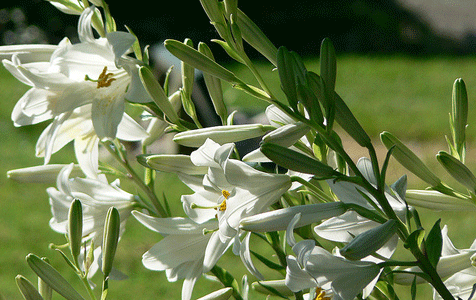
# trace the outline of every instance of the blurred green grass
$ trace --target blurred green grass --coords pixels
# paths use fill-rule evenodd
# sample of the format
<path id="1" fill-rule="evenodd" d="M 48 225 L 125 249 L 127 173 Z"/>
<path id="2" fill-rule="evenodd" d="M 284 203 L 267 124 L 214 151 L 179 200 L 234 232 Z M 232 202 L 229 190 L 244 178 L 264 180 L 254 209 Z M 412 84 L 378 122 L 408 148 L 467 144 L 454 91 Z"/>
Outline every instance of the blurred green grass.
<path id="1" fill-rule="evenodd" d="M 443 174 L 443 170 L 437 166 L 434 156 L 438 150 L 446 150 L 444 136 L 449 134 L 448 123 L 452 86 L 455 78 L 463 78 L 467 86 L 470 104 L 468 135 L 468 165 L 475 168 L 474 152 L 471 148 L 476 134 L 473 125 L 473 107 L 476 84 L 476 57 L 441 57 L 421 58 L 397 56 L 343 55 L 338 57 L 338 73 L 336 89 L 348 104 L 376 144 L 379 145 L 378 133 L 388 130 L 410 144 L 438 174 Z M 54 232 L 47 225 L 51 216 L 46 191 L 47 185 L 17 183 L 5 178 L 7 170 L 42 164 L 42 159 L 33 157 L 35 144 L 45 124 L 15 128 L 10 119 L 11 112 L 16 102 L 28 88 L 15 80 L 2 66 L 0 72 L 0 136 L 1 146 L 0 186 L 0 295 L 7 299 L 22 299 L 13 280 L 17 274 L 22 274 L 34 282 L 35 276 L 25 263 L 25 256 L 30 252 L 42 256 L 47 256 L 55 267 L 70 274 L 67 278 L 79 287 L 78 280 L 68 271 L 59 255 L 48 248 L 49 243 L 63 244 L 65 240 L 61 235 Z M 178 299 L 181 291 L 181 281 L 167 284 L 164 272 L 147 271 L 141 264 L 141 255 L 160 239 L 159 235 L 148 231 L 131 218 L 118 251 L 117 268 L 131 277 L 127 281 L 110 283 L 109 299 L 152 299 L 163 298 Z M 446 213 L 442 216 L 423 211 L 423 220 L 429 228 L 439 217 L 443 218 L 442 224 L 449 224 L 451 237 L 458 248 L 468 248 L 476 235 L 473 217 L 464 213 Z M 267 104 L 251 98 L 225 84 L 224 89 L 227 103 L 234 108 L 247 104 L 246 112 L 250 114 L 260 113 Z M 171 177 L 160 177 L 159 196 L 164 191 L 168 199 L 174 203 L 179 211 L 179 193 L 186 190 Z M 259 69 L 263 71 L 265 82 L 276 82 L 277 74 L 269 64 L 258 62 Z M 69 163 L 72 156 L 71 146 L 53 156 L 53 162 Z M 194 292 L 195 297 L 203 296 L 211 283 L 201 278 Z M 237 260 L 231 254 L 220 259 L 220 265 L 234 270 Z M 396 179 L 405 172 L 393 161 L 388 179 Z M 346 145 L 352 149 L 352 157 L 356 159 L 365 154 L 349 140 L 345 140 Z M 232 65 L 232 69 L 241 79 L 250 77 L 246 69 L 239 65 Z M 304 58 L 308 69 L 318 72 L 318 62 L 312 58 Z M 409 187 L 421 187 L 421 182 L 409 176 Z M 279 86 L 270 85 L 271 89 L 280 95 Z M 244 268 L 240 267 L 236 275 L 242 274 Z M 380 157 L 385 154 L 380 146 Z M 251 299 L 264 299 L 254 295 Z"/>

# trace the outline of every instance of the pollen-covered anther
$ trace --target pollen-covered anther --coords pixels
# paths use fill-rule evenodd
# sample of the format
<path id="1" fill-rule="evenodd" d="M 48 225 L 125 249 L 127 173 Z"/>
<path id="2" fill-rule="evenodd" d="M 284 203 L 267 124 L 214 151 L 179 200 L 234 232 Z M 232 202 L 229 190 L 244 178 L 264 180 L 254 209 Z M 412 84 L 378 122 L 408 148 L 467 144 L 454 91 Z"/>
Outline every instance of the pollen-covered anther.
<path id="1" fill-rule="evenodd" d="M 104 87 L 109 87 L 111 84 L 115 79 L 110 77 L 114 75 L 113 73 L 107 73 L 107 66 L 105 66 L 102 72 L 99 76 L 97 82 L 97 87 L 98 89 Z"/>
<path id="2" fill-rule="evenodd" d="M 316 298 L 315 296 L 314 300 L 331 300 L 331 297 L 326 296 L 326 294 L 324 290 L 318 287 L 316 289 Z"/>

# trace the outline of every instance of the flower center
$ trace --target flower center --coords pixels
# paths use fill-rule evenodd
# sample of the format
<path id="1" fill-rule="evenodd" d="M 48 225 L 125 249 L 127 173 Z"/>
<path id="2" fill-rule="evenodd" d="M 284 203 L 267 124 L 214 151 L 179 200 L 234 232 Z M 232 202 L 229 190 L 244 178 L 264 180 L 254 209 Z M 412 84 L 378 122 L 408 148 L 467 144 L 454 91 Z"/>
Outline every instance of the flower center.
<path id="1" fill-rule="evenodd" d="M 191 203 L 191 208 L 194 209 L 215 209 L 219 211 L 225 211 L 226 209 L 226 201 L 231 194 L 230 192 L 226 190 L 222 190 L 221 192 L 224 199 L 223 200 L 221 203 L 215 206 L 211 206 L 207 207 L 198 205 L 194 203 Z"/>
<path id="2" fill-rule="evenodd" d="M 314 300 L 331 300 L 331 297 L 327 297 L 325 291 L 318 287 L 316 289 L 316 298 L 315 296 Z"/>
<path id="3" fill-rule="evenodd" d="M 114 74 L 112 73 L 107 73 L 107 66 L 105 66 L 103 70 L 99 76 L 97 80 L 95 80 L 91 79 L 88 75 L 85 76 L 85 80 L 88 81 L 96 82 L 97 84 L 97 89 L 105 87 L 109 87 L 113 81 L 117 79 L 113 78 Z"/>

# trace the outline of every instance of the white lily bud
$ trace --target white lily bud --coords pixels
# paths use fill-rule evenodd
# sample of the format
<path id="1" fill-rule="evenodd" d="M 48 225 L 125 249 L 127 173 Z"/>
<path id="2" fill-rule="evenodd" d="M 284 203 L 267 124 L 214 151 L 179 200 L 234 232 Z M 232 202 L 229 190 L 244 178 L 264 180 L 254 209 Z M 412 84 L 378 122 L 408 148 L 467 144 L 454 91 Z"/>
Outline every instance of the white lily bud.
<path id="1" fill-rule="evenodd" d="M 141 155 L 137 158 L 140 163 L 149 167 L 155 170 L 164 172 L 181 173 L 191 175 L 202 175 L 208 173 L 208 167 L 204 166 L 198 166 L 192 163 L 190 156 L 180 154 L 176 155 L 160 154 L 155 155 Z"/>
<path id="2" fill-rule="evenodd" d="M 219 144 L 223 144 L 227 143 L 240 141 L 261 136 L 274 128 L 273 126 L 258 124 L 246 124 L 244 125 L 216 126 L 181 132 L 175 135 L 173 139 L 178 144 L 189 147 L 199 147 L 209 138 Z"/>
<path id="3" fill-rule="evenodd" d="M 106 221 L 104 227 L 104 232 L 102 248 L 102 271 L 105 277 L 106 277 L 110 274 L 116 251 L 120 233 L 120 218 L 118 210 L 114 207 L 111 207 L 108 211 L 106 217 Z"/>
<path id="4" fill-rule="evenodd" d="M 43 165 L 23 168 L 19 169 L 10 170 L 6 173 L 8 178 L 19 182 L 38 183 L 55 183 L 58 175 L 62 168 L 66 166 L 65 164 L 46 164 L 48 165 Z M 74 165 L 71 173 L 71 177 L 78 177 L 84 175 L 79 165 Z"/>
<path id="5" fill-rule="evenodd" d="M 299 122 L 297 123 L 284 125 L 270 132 L 263 137 L 263 142 L 267 142 L 279 145 L 285 147 L 289 147 L 295 143 L 308 132 L 309 132 L 310 128 L 304 123 Z"/>
<path id="6" fill-rule="evenodd" d="M 213 292 L 205 296 L 198 299 L 196 300 L 226 300 L 230 298 L 233 292 L 233 290 L 231 287 L 227 287 Z"/>
<path id="7" fill-rule="evenodd" d="M 441 193 L 437 191 L 431 190 L 407 190 L 405 198 L 409 205 L 435 210 L 452 211 L 476 211 L 476 206 L 474 202 L 468 199 L 459 198 Z"/>
<path id="8" fill-rule="evenodd" d="M 259 214 L 244 218 L 240 222 L 240 228 L 244 230 L 256 232 L 265 232 L 285 230 L 290 222 L 297 213 L 301 213 L 301 218 L 295 226 L 295 228 L 301 227 L 312 223 L 317 222 L 343 214 L 346 210 L 345 204 L 341 202 L 332 202 L 328 203 L 323 203 L 307 205 L 303 205 L 285 208 Z"/>

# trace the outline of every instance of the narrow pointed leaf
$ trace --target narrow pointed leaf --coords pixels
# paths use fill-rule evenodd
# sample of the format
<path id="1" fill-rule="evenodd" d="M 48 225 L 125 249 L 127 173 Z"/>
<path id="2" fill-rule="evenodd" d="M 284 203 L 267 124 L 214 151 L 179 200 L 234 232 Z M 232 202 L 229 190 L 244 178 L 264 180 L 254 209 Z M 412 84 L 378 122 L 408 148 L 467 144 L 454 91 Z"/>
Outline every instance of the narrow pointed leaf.
<path id="1" fill-rule="evenodd" d="M 438 219 L 435 223 L 431 230 L 429 232 L 425 242 L 425 246 L 426 254 L 431 264 L 436 268 L 440 258 L 442 250 L 442 246 L 443 242 L 440 225 L 441 219 Z"/>

